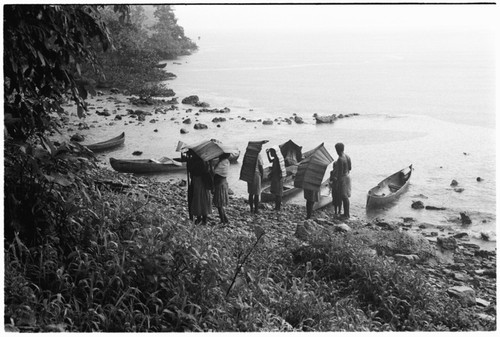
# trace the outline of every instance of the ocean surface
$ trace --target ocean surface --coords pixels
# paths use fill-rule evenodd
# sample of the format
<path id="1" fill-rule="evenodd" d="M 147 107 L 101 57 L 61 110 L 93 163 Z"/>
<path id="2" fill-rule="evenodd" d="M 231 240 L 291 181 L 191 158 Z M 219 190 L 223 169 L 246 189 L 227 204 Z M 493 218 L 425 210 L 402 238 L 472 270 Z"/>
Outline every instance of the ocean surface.
<path id="1" fill-rule="evenodd" d="M 263 149 L 291 140 L 308 150 L 322 143 L 336 160 L 335 143 L 343 142 L 352 162 L 352 183 L 351 214 L 363 219 L 383 218 L 390 221 L 408 217 L 427 224 L 429 230 L 435 231 L 451 229 L 469 233 L 474 242 L 483 232 L 491 237 L 490 247 L 496 244 L 495 50 L 493 36 L 468 31 L 408 32 L 363 32 L 249 34 L 228 32 L 202 35 L 197 41 L 199 52 L 168 62 L 165 70 L 176 74 L 177 78 L 166 83 L 181 99 L 190 95 L 197 95 L 212 108 L 231 108 L 229 114 L 201 113 L 197 116 L 184 110 L 193 107 L 180 104 L 179 111 L 160 118 L 157 123 L 145 123 L 141 126 L 116 124 L 89 131 L 89 139 L 103 139 L 103 135 L 127 131 L 126 147 L 100 156 L 107 162 L 108 157 L 131 158 L 134 150 L 143 151 L 142 158 L 179 155 L 174 150 L 178 140 L 188 143 L 214 138 L 237 145 L 241 151 L 239 163 L 231 166 L 229 186 L 239 196 L 246 196 L 246 183 L 238 180 L 243 155 L 249 140 L 270 140 Z M 365 208 L 367 191 L 387 176 L 411 164 L 414 168 L 409 190 L 391 207 L 368 213 Z M 315 125 L 313 113 L 321 115 L 358 113 L 359 116 L 341 119 L 332 124 Z M 180 123 L 184 116 L 209 125 L 208 130 L 190 130 L 189 134 L 181 135 L 178 130 L 187 125 Z M 447 208 L 443 211 L 413 210 L 410 204 L 419 199 L 426 205 Z M 300 125 L 281 122 L 285 117 L 301 116 L 307 123 Z M 246 122 L 243 117 L 247 119 L 277 119 L 272 126 Z M 460 212 L 469 212 L 473 224 L 464 227 L 459 221 Z M 463 192 L 457 192 L 449 185 L 454 178 Z M 288 202 L 304 204 L 302 193 Z M 228 121 L 216 124 L 210 121 L 215 117 L 226 117 Z M 157 180 L 170 180 L 172 175 L 156 175 Z"/>

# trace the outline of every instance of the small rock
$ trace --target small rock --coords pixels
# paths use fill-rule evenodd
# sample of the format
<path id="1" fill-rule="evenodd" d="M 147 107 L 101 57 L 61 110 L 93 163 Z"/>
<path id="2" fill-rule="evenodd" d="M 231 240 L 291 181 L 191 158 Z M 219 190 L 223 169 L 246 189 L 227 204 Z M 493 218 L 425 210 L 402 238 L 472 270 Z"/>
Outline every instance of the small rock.
<path id="1" fill-rule="evenodd" d="M 194 125 L 194 129 L 198 130 L 201 129 L 206 129 L 208 128 L 207 125 L 201 123 L 197 123 Z"/>
<path id="2" fill-rule="evenodd" d="M 411 207 L 414 209 L 423 209 L 424 207 L 424 205 L 422 201 L 413 201 Z"/>
<path id="3" fill-rule="evenodd" d="M 471 224 L 472 222 L 470 218 L 466 212 L 461 212 L 460 215 L 462 224 L 465 225 Z"/>
<path id="4" fill-rule="evenodd" d="M 187 134 L 189 131 L 183 128 L 181 128 L 180 131 L 181 134 Z"/>
<path id="5" fill-rule="evenodd" d="M 140 151 L 134 151 L 132 154 L 132 155 L 137 156 L 143 155 L 141 154 L 144 152 Z"/>
<path id="6" fill-rule="evenodd" d="M 116 115 L 114 119 L 117 120 L 122 120 L 122 116 L 120 115 Z"/>
<path id="7" fill-rule="evenodd" d="M 477 316 L 481 319 L 485 320 L 486 321 L 495 322 L 495 317 L 482 313 L 478 313 Z"/>
<path id="8" fill-rule="evenodd" d="M 457 272 L 453 273 L 454 280 L 455 278 L 456 280 L 465 282 L 469 280 L 470 280 L 470 276 L 469 278 L 466 274 L 462 273 Z"/>
<path id="9" fill-rule="evenodd" d="M 480 306 L 486 307 L 490 306 L 490 302 L 480 298 L 476 298 L 476 304 Z"/>
<path id="10" fill-rule="evenodd" d="M 446 208 L 442 207 L 429 206 L 425 206 L 425 209 L 430 210 L 446 210 Z"/>
<path id="11" fill-rule="evenodd" d="M 77 133 L 72 136 L 71 135 L 70 141 L 80 142 L 85 140 L 83 139 L 85 139 L 83 135 Z"/>
<path id="12" fill-rule="evenodd" d="M 191 124 L 191 120 L 192 119 L 188 118 L 182 121 L 184 122 L 181 123 L 187 124 Z"/>
<path id="13" fill-rule="evenodd" d="M 302 117 L 296 116 L 294 118 L 295 123 L 299 124 L 303 124 L 304 122 Z"/>
<path id="14" fill-rule="evenodd" d="M 347 224 L 341 223 L 343 224 L 335 224 L 333 227 L 336 232 L 347 232 L 351 231 L 351 229 Z"/>
<path id="15" fill-rule="evenodd" d="M 461 193 L 466 189 L 462 188 L 455 188 L 454 191 L 458 193 Z"/>
<path id="16" fill-rule="evenodd" d="M 155 129 L 152 131 L 157 132 L 158 132 L 158 129 Z"/>
<path id="17" fill-rule="evenodd" d="M 452 186 L 453 187 L 458 185 L 458 183 L 454 178 L 450 184 L 450 186 Z"/>
<path id="18" fill-rule="evenodd" d="M 265 125 L 272 125 L 273 123 L 273 121 L 271 119 L 267 119 L 263 121 L 262 124 Z"/>
<path id="19" fill-rule="evenodd" d="M 484 180 L 483 178 L 479 177 L 477 177 L 476 180 L 478 182 L 480 182 Z"/>
<path id="20" fill-rule="evenodd" d="M 458 246 L 455 238 L 453 237 L 441 238 L 443 237 L 438 237 L 437 240 L 437 244 L 444 249 L 451 250 L 455 250 L 457 247 Z"/>

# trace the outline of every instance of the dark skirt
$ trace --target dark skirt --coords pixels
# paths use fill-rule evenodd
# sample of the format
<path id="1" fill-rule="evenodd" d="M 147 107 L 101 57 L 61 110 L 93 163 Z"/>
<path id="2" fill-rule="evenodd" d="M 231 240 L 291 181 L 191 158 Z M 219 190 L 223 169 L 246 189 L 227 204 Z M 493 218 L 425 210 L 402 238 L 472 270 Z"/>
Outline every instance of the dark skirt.
<path id="1" fill-rule="evenodd" d="M 205 185 L 201 176 L 193 176 L 193 195 L 191 203 L 191 214 L 195 216 L 205 216 L 211 214 L 212 210 L 211 205 L 211 194 L 210 190 L 205 188 Z"/>
<path id="2" fill-rule="evenodd" d="M 338 182 L 334 182 L 332 185 L 332 204 L 335 206 L 341 206 L 342 204 L 342 197 L 340 188 Z"/>
<path id="3" fill-rule="evenodd" d="M 276 196 L 282 196 L 283 194 L 283 179 L 281 178 L 275 178 L 273 177 L 271 181 L 270 191 L 271 193 L 272 194 Z"/>
<path id="4" fill-rule="evenodd" d="M 255 172 L 254 178 L 252 183 L 247 183 L 248 191 L 249 194 L 260 195 L 261 191 L 261 177 L 259 173 Z"/>
<path id="5" fill-rule="evenodd" d="M 314 202 L 318 202 L 320 193 L 319 191 L 315 191 L 307 189 L 304 189 L 304 198 L 308 201 Z"/>
<path id="6" fill-rule="evenodd" d="M 220 207 L 227 206 L 229 201 L 228 194 L 228 185 L 227 180 L 225 177 L 221 177 L 220 180 L 215 183 L 213 201 L 214 206 L 216 207 Z"/>

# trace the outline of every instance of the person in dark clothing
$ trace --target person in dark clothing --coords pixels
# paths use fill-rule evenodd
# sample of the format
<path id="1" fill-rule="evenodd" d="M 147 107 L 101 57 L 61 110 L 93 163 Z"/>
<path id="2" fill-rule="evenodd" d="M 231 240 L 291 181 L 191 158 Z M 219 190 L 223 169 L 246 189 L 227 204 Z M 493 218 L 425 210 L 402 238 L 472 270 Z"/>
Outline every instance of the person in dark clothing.
<path id="1" fill-rule="evenodd" d="M 347 218 L 351 217 L 349 212 L 350 204 L 349 199 L 351 195 L 351 180 L 349 174 L 352 168 L 351 165 L 351 160 L 349 156 L 344 153 L 344 143 L 337 143 L 335 146 L 338 155 L 337 166 L 337 177 L 339 193 L 340 197 L 341 197 L 344 211 L 343 215 Z"/>
<path id="2" fill-rule="evenodd" d="M 278 156 L 275 149 L 273 147 L 267 151 L 267 155 L 269 160 L 272 164 L 271 173 L 270 172 L 271 180 L 271 186 L 270 191 L 275 197 L 275 210 L 279 211 L 281 208 L 282 199 L 283 191 L 283 181 L 282 170 L 280 165 Z"/>
<path id="3" fill-rule="evenodd" d="M 208 215 L 212 213 L 211 206 L 211 191 L 213 187 L 212 178 L 208 170 L 207 165 L 197 154 L 190 150 L 188 154 L 187 163 L 187 169 L 191 179 L 192 191 L 190 202 L 188 201 L 188 205 L 190 212 L 190 218 L 197 216 L 195 223 L 207 224 Z M 188 198 L 189 200 L 189 188 L 188 190 Z"/>

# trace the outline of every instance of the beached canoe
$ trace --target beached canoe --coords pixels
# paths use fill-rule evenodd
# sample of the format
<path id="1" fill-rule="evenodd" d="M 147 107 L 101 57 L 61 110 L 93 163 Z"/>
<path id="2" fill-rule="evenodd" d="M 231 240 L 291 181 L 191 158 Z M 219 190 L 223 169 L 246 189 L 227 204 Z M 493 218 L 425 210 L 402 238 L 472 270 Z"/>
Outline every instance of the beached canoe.
<path id="1" fill-rule="evenodd" d="M 294 187 L 293 185 L 293 181 L 290 183 L 285 183 L 283 186 L 283 193 L 282 200 L 284 201 L 300 192 L 302 189 Z M 264 202 L 274 202 L 275 200 L 275 196 L 270 192 L 271 186 L 267 186 L 261 190 L 261 201 Z"/>
<path id="2" fill-rule="evenodd" d="M 112 168 L 118 172 L 129 173 L 151 173 L 174 172 L 180 172 L 186 169 L 186 162 L 181 162 L 181 158 L 176 158 L 172 159 L 165 157 L 158 159 L 128 159 L 124 160 L 112 158 L 110 158 L 110 163 Z"/>
<path id="3" fill-rule="evenodd" d="M 125 138 L 125 132 L 122 132 L 120 135 L 111 139 L 93 144 L 85 145 L 88 149 L 94 152 L 100 152 L 112 149 L 124 144 Z"/>
<path id="4" fill-rule="evenodd" d="M 324 181 L 321 184 L 319 201 L 314 203 L 313 208 L 313 210 L 316 210 L 321 209 L 332 204 L 332 197 L 329 185 L 329 181 L 328 179 Z"/>
<path id="5" fill-rule="evenodd" d="M 323 124 L 321 123 L 327 124 L 335 122 L 338 118 L 335 114 L 324 116 L 320 116 L 316 114 L 313 115 L 315 119 L 317 124 Z"/>
<path id="6" fill-rule="evenodd" d="M 409 185 L 412 172 L 412 165 L 409 166 L 389 176 L 380 182 L 379 184 L 368 191 L 366 207 L 369 208 L 374 208 L 383 206 L 388 204 L 394 201 L 403 193 L 407 190 Z"/>

